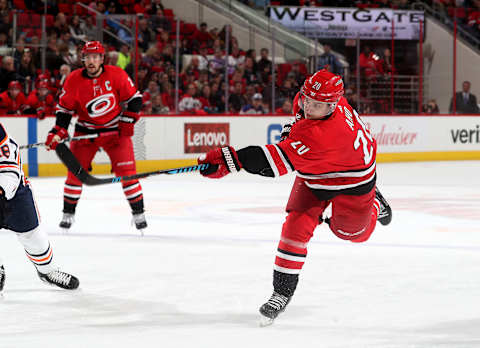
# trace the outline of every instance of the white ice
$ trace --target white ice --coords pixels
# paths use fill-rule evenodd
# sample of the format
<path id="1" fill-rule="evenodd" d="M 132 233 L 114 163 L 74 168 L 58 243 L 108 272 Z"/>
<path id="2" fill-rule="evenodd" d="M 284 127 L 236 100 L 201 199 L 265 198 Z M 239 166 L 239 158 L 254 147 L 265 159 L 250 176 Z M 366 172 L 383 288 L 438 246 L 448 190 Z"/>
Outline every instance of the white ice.
<path id="1" fill-rule="evenodd" d="M 58 265 L 81 278 L 81 289 L 73 292 L 57 290 L 40 282 L 13 233 L 4 230 L 0 234 L 0 251 L 7 273 L 7 280 L 0 306 L 0 348 L 39 347 L 233 347 L 480 347 L 479 275 L 480 271 L 480 162 L 456 162 L 383 164 L 378 165 L 379 187 L 394 209 L 393 223 L 388 228 L 379 225 L 369 241 L 359 245 L 339 240 L 324 226 L 319 226 L 309 245 L 309 254 L 295 295 L 287 309 L 270 328 L 258 327 L 258 308 L 272 293 L 272 266 L 293 176 L 275 180 L 242 174 L 219 180 L 209 180 L 193 174 L 149 178 L 142 181 L 149 227 L 143 239 L 130 224 L 131 216 L 120 185 L 85 187 L 72 231 L 63 236 L 58 226 L 61 215 L 63 186 L 62 178 L 33 179 L 34 189 L 42 217 L 43 228 L 49 233 Z"/>

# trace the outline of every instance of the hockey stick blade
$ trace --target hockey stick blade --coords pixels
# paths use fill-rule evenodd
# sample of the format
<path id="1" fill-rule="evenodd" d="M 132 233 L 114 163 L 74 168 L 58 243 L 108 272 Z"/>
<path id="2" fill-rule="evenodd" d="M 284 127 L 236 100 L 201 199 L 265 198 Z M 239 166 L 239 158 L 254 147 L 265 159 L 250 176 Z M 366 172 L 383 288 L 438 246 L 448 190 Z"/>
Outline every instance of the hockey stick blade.
<path id="1" fill-rule="evenodd" d="M 150 176 L 162 174 L 174 174 L 187 173 L 207 169 L 210 164 L 201 164 L 185 167 L 176 168 L 164 170 L 160 170 L 148 172 L 127 176 L 104 178 L 98 178 L 91 175 L 83 168 L 70 150 L 65 144 L 62 143 L 57 145 L 56 150 L 57 155 L 67 168 L 71 172 L 83 183 L 89 186 L 101 185 L 105 184 L 116 183 L 149 177 Z"/>

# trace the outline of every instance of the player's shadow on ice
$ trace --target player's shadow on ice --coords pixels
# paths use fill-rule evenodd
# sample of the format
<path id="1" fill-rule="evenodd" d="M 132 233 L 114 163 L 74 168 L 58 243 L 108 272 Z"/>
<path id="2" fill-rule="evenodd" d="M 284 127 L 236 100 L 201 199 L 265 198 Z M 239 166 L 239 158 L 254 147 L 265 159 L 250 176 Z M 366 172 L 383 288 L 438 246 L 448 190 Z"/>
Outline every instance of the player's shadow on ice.
<path id="1" fill-rule="evenodd" d="M 7 301 L 12 305 L 27 305 L 35 308 L 39 313 L 48 312 L 64 325 L 105 328 L 134 327 L 188 327 L 212 325 L 234 325 L 244 327 L 257 327 L 259 315 L 255 307 L 250 313 L 239 313 L 231 312 L 209 313 L 187 312 L 179 310 L 175 305 L 164 302 L 143 300 L 135 297 L 135 294 L 124 296 L 133 298 L 124 298 L 88 293 L 81 290 L 69 291 L 46 288 L 48 289 L 13 289 L 9 291 L 13 298 L 15 293 L 33 294 L 27 301 L 22 295 L 22 300 L 15 300 Z"/>

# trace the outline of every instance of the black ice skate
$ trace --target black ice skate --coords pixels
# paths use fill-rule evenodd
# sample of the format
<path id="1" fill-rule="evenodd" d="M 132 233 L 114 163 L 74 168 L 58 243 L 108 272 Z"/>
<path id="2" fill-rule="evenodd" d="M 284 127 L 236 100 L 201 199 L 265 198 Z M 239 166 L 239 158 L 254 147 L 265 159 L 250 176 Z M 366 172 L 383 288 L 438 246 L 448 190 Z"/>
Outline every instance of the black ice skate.
<path id="1" fill-rule="evenodd" d="M 375 197 L 378 201 L 380 205 L 380 210 L 377 219 L 382 225 L 387 225 L 391 222 L 392 218 L 392 210 L 385 198 L 382 195 L 378 189 L 377 187 L 375 190 Z"/>
<path id="2" fill-rule="evenodd" d="M 262 315 L 260 325 L 263 326 L 271 325 L 276 317 L 282 312 L 284 311 L 291 298 L 280 294 L 274 291 L 272 295 L 266 303 L 261 306 L 259 310 Z"/>
<path id="3" fill-rule="evenodd" d="M 64 231 L 68 231 L 73 223 L 74 221 L 74 214 L 70 213 L 64 213 L 61 221 L 59 225 Z"/>
<path id="4" fill-rule="evenodd" d="M 74 276 L 65 272 L 59 270 L 55 270 L 45 274 L 41 273 L 37 271 L 39 278 L 43 281 L 51 285 L 54 285 L 64 289 L 71 290 L 77 289 L 79 285 L 79 279 Z"/>
<path id="5" fill-rule="evenodd" d="M 134 223 L 136 228 L 141 231 L 147 227 L 147 224 L 144 213 L 140 213 L 138 214 L 133 214 L 133 223 Z"/>
<path id="6" fill-rule="evenodd" d="M 0 291 L 1 293 L 4 287 L 6 275 L 5 274 L 4 266 L 2 265 L 0 265 Z"/>

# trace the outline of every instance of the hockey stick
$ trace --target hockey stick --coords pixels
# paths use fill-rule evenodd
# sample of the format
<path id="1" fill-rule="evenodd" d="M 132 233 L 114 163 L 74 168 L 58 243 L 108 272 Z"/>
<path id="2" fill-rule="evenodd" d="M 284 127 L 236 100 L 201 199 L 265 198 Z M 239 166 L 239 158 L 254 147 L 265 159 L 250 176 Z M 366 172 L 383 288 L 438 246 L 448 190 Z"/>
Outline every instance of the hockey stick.
<path id="1" fill-rule="evenodd" d="M 113 135 L 119 133 L 116 131 L 111 131 L 109 132 L 99 133 L 84 135 L 74 137 L 65 139 L 62 143 L 65 142 L 80 140 L 85 139 L 89 139 L 106 136 Z M 20 145 L 20 149 L 28 149 L 37 147 L 45 145 L 45 142 L 38 142 L 40 143 L 36 143 L 24 145 Z"/>
<path id="2" fill-rule="evenodd" d="M 68 169 L 71 172 L 83 183 L 90 186 L 114 183 L 144 178 L 155 175 L 162 174 L 173 174 L 186 173 L 209 168 L 209 164 L 202 164 L 184 167 L 162 170 L 140 173 L 134 175 L 117 177 L 103 178 L 98 178 L 91 175 L 83 168 L 68 147 L 64 144 L 60 142 L 57 146 L 55 151 L 60 159 Z"/>

